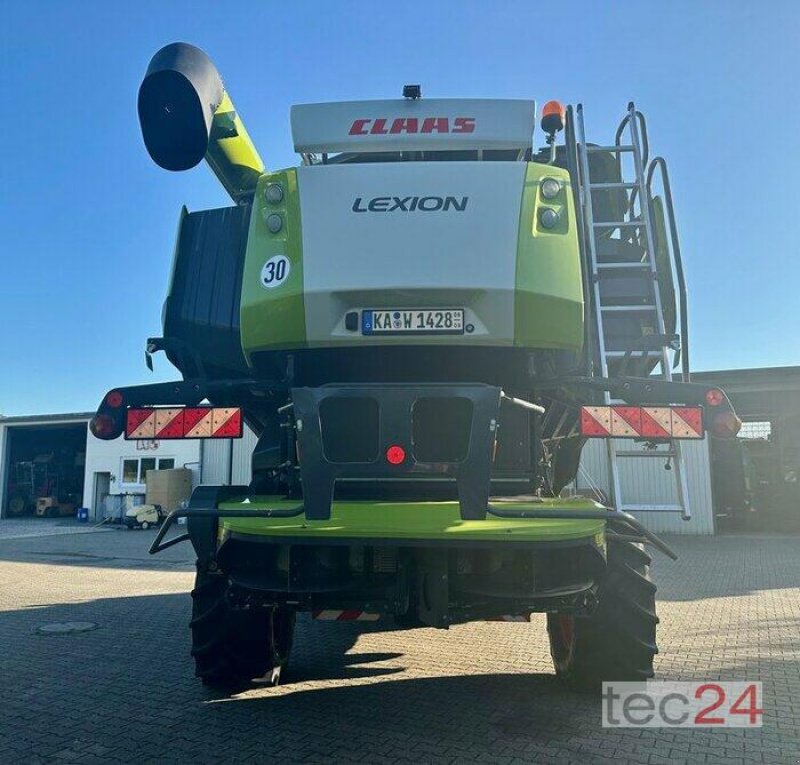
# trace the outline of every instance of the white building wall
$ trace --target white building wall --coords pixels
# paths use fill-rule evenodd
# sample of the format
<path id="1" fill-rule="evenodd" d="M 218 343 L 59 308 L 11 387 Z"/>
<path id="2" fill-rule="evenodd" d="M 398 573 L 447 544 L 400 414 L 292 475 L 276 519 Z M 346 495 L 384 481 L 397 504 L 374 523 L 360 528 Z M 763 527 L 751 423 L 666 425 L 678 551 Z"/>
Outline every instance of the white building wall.
<path id="1" fill-rule="evenodd" d="M 251 464 L 252 454 L 257 443 L 257 438 L 251 429 L 245 425 L 242 439 L 210 440 L 204 442 L 201 480 L 203 484 L 224 485 L 249 485 L 251 480 Z"/>
<path id="2" fill-rule="evenodd" d="M 700 441 L 682 441 L 682 447 L 686 471 L 692 517 L 691 521 L 683 521 L 678 513 L 666 513 L 650 512 L 635 514 L 649 530 L 658 533 L 694 534 L 714 534 L 708 439 Z M 665 460 L 651 459 L 624 458 L 618 460 L 624 503 L 673 504 L 677 503 L 675 473 L 664 469 Z M 595 485 L 608 496 L 608 478 L 606 444 L 603 439 L 589 439 L 582 452 L 581 469 L 575 486 L 582 491 Z M 627 442 L 627 448 L 631 448 L 632 442 Z"/>
<path id="3" fill-rule="evenodd" d="M 123 478 L 123 460 L 128 459 L 138 459 L 150 457 L 157 459 L 173 458 L 175 468 L 185 467 L 193 471 L 193 486 L 200 482 L 200 440 L 161 440 L 150 442 L 127 441 L 122 437 L 109 441 L 97 439 L 87 430 L 87 445 L 83 505 L 94 512 L 95 506 L 94 500 L 95 478 L 96 473 L 107 473 L 111 474 L 110 494 L 145 494 L 145 483 L 124 483 Z M 144 448 L 146 443 L 151 448 Z"/>

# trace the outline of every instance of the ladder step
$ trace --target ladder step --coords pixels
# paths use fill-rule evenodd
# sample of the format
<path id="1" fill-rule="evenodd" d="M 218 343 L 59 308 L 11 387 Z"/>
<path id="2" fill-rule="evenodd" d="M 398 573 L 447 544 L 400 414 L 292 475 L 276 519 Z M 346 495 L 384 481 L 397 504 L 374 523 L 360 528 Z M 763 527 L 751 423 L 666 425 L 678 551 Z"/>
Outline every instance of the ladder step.
<path id="1" fill-rule="evenodd" d="M 593 222 L 593 228 L 611 228 L 634 227 L 645 227 L 648 225 L 642 220 L 634 220 L 630 221 L 607 221 Z"/>
<path id="2" fill-rule="evenodd" d="M 632 190 L 640 187 L 637 182 L 609 182 L 593 183 L 589 182 L 588 186 L 591 191 L 600 190 Z"/>
<path id="3" fill-rule="evenodd" d="M 616 359 L 617 358 L 623 358 L 628 353 L 630 353 L 630 360 L 636 360 L 646 358 L 661 358 L 661 352 L 656 350 L 644 351 L 621 351 L 611 350 L 606 352 L 606 358 Z"/>
<path id="4" fill-rule="evenodd" d="M 650 270 L 650 261 L 646 262 L 598 262 L 597 265 L 598 269 L 618 270 L 627 269 L 645 269 Z"/>
<path id="5" fill-rule="evenodd" d="M 634 152 L 634 145 L 612 145 L 610 146 L 586 146 L 587 153 L 608 152 Z"/>
<path id="6" fill-rule="evenodd" d="M 656 504 L 623 504 L 620 509 L 624 512 L 671 512 L 684 513 L 684 509 L 681 505 L 675 504 L 666 504 L 662 505 Z"/>
<path id="7" fill-rule="evenodd" d="M 601 305 L 600 307 L 601 311 L 610 312 L 648 312 L 657 310 L 653 304 L 639 304 L 637 305 Z"/>

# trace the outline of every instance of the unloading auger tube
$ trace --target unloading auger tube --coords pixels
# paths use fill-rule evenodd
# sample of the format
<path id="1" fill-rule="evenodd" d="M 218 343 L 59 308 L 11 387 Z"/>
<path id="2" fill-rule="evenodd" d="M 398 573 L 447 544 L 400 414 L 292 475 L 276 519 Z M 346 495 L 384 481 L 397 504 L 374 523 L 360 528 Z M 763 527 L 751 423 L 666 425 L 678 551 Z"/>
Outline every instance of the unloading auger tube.
<path id="1" fill-rule="evenodd" d="M 138 93 L 138 113 L 144 143 L 153 161 L 161 167 L 171 171 L 181 171 L 193 168 L 204 158 L 235 203 L 245 200 L 253 194 L 259 177 L 264 171 L 264 165 L 225 88 L 220 74 L 210 59 L 202 50 L 189 44 L 177 42 L 165 46 L 153 55 Z"/>

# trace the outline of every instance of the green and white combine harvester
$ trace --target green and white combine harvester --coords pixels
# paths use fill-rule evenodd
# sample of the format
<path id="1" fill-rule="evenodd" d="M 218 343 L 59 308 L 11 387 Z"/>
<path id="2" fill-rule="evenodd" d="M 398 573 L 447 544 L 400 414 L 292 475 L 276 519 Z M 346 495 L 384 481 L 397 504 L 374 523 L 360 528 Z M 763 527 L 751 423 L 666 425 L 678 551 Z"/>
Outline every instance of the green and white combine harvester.
<path id="1" fill-rule="evenodd" d="M 413 84 L 396 100 L 294 105 L 290 124 L 300 167 L 266 170 L 213 63 L 190 44 L 170 44 L 154 55 L 139 92 L 138 110 L 145 145 L 154 162 L 167 170 L 188 170 L 205 158 L 233 200 L 234 206 L 182 214 L 160 337 L 148 339 L 147 354 L 164 351 L 183 381 L 113 389 L 105 396 L 91 426 L 102 439 L 238 436 L 244 422 L 257 436 L 249 486 L 198 486 L 187 509 L 169 514 L 150 551 L 189 539 L 198 556 L 191 628 L 197 675 L 207 684 L 234 687 L 259 679 L 277 682 L 289 656 L 297 613 L 342 620 L 393 617 L 399 627 L 444 627 L 474 620 L 523 618 L 545 611 L 556 672 L 578 686 L 651 677 L 658 622 L 645 542 L 672 554 L 630 511 L 690 512 L 679 439 L 735 435 L 740 424 L 724 392 L 689 382 L 685 290 L 666 167 L 660 157 L 650 160 L 645 119 L 631 103 L 614 141 L 604 146 L 585 142 L 582 109 L 548 102 L 542 110 L 543 148 L 533 145 L 537 106 L 529 100 L 425 99 Z M 621 498 L 618 462 L 625 457 L 655 457 L 673 468 L 676 500 L 668 505 L 631 506 Z M 607 439 L 610 487 L 600 501 L 572 495 L 583 445 L 590 436 Z M 169 537 L 180 516 L 187 516 L 187 533 Z"/>

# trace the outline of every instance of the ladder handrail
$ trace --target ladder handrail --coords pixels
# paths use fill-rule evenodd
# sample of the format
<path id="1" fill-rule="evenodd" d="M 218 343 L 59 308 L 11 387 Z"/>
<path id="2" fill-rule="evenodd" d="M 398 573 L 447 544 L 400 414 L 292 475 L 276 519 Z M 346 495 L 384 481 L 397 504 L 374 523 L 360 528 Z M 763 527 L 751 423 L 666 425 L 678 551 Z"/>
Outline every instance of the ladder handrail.
<path id="1" fill-rule="evenodd" d="M 615 136 L 615 145 L 620 146 L 623 133 L 630 121 L 632 111 L 638 119 L 642 148 L 642 166 L 647 167 L 649 163 L 649 136 L 648 138 L 646 119 L 642 112 L 635 109 L 634 102 L 630 101 L 628 105 L 628 112 L 618 126 Z M 633 213 L 634 204 L 639 191 L 638 187 L 633 189 L 628 202 L 628 208 L 627 212 Z M 617 160 L 620 176 L 622 178 L 622 157 L 619 153 Z"/>
<path id="2" fill-rule="evenodd" d="M 621 121 L 617 129 L 615 136 L 615 146 L 621 146 L 620 142 L 624 131 L 631 118 L 631 113 L 635 114 L 639 121 L 639 125 L 642 147 L 642 161 L 645 166 L 649 161 L 649 140 L 647 130 L 646 120 L 642 112 L 635 109 L 634 101 L 628 103 L 628 111 L 625 117 Z"/>
<path id="3" fill-rule="evenodd" d="M 570 175 L 577 222 L 577 231 L 585 231 L 584 212 L 580 191 L 582 186 L 580 160 L 578 153 L 578 146 L 575 131 L 574 111 L 571 104 L 567 108 L 565 131 L 565 142 L 567 150 L 567 168 Z M 594 367 L 594 362 L 592 351 L 594 344 L 593 332 L 594 326 L 591 313 L 592 306 L 591 291 L 591 282 L 589 278 L 588 268 L 581 268 L 584 294 L 584 311 L 585 341 L 583 352 L 583 366 L 590 375 Z M 584 266 L 588 261 L 584 236 L 578 237 L 581 262 Z"/>
<path id="4" fill-rule="evenodd" d="M 679 290 L 679 298 L 681 349 L 680 348 L 682 376 L 684 382 L 690 382 L 688 311 L 688 292 L 686 284 L 679 239 L 676 226 L 671 188 L 666 162 L 663 157 L 657 156 L 651 162 L 648 169 L 646 182 L 648 194 L 652 197 L 652 184 L 656 170 L 660 170 L 664 192 L 664 199 L 668 225 L 672 247 L 670 254 L 677 278 Z"/>

